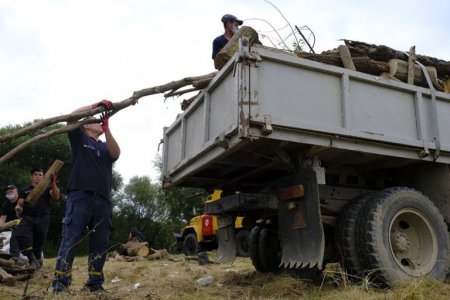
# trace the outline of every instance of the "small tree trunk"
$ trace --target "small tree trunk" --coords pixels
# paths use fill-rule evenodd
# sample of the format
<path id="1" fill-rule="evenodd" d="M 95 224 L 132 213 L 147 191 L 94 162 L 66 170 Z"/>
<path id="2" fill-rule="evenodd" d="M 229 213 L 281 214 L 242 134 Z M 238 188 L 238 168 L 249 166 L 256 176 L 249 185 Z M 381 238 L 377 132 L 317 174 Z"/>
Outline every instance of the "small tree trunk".
<path id="1" fill-rule="evenodd" d="M 214 60 L 214 65 L 217 70 L 219 70 L 225 65 L 238 49 L 239 46 L 238 43 L 239 38 L 242 36 L 249 38 L 250 46 L 254 44 L 261 44 L 258 38 L 258 33 L 252 28 L 248 26 L 242 26 L 239 30 L 228 42 L 221 50 L 216 56 Z"/>
<path id="2" fill-rule="evenodd" d="M 35 206 L 37 202 L 40 198 L 50 183 L 51 177 L 52 174 L 56 173 L 60 170 L 64 163 L 63 162 L 59 160 L 55 160 L 53 163 L 44 175 L 43 178 L 39 184 L 33 188 L 33 189 L 28 195 L 26 199 L 26 201 L 30 203 L 33 206 Z"/>
<path id="3" fill-rule="evenodd" d="M 408 78 L 408 62 L 396 59 L 393 59 L 389 61 L 390 70 L 389 73 L 402 81 L 407 82 Z M 414 67 L 414 84 L 424 87 L 429 87 L 421 68 L 417 64 Z M 437 73 L 435 67 L 426 67 L 427 70 L 432 82 L 434 87 L 438 90 L 443 91 L 443 87 L 438 82 Z"/>
<path id="4" fill-rule="evenodd" d="M 121 245 L 119 251 L 121 253 L 124 255 L 131 256 L 137 256 L 144 257 L 150 254 L 150 250 L 147 242 L 137 242 L 129 241 L 126 243 Z"/>
<path id="5" fill-rule="evenodd" d="M 11 274 L 7 273 L 4 269 L 0 267 L 0 282 L 8 286 L 14 286 L 15 284 L 15 279 Z"/>

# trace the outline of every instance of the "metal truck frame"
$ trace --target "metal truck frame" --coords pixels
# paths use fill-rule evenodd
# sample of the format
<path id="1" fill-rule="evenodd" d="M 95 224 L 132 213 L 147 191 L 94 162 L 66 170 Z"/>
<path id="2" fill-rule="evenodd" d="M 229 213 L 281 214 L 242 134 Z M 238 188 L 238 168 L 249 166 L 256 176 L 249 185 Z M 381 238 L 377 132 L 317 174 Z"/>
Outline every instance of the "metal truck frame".
<path id="1" fill-rule="evenodd" d="M 429 89 L 300 58 L 294 54 L 260 45 L 251 46 L 244 37 L 235 55 L 196 99 L 170 127 L 164 128 L 163 183 L 165 187 L 178 186 L 202 187 L 208 190 L 219 188 L 223 190 L 222 198 L 207 205 L 205 213 L 219 215 L 219 240 L 218 261 L 231 263 L 236 255 L 233 221 L 236 216 L 244 216 L 250 229 L 250 255 L 256 270 L 264 272 L 275 272 L 286 267 L 307 271 L 320 271 L 327 262 L 340 261 L 348 273 L 358 277 L 370 275 L 381 283 L 392 284 L 422 276 L 444 280 L 449 268 L 450 178 L 450 95 L 434 91 L 431 84 Z"/>

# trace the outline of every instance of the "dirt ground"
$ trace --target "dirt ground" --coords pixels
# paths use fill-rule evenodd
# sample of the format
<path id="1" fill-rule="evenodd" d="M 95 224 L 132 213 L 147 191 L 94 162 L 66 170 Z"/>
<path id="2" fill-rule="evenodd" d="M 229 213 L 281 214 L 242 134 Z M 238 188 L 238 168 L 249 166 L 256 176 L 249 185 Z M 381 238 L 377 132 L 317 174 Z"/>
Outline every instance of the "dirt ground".
<path id="1" fill-rule="evenodd" d="M 314 283 L 300 280 L 294 276 L 285 274 L 264 274 L 256 272 L 249 258 L 239 258 L 231 265 L 212 264 L 201 265 L 195 260 L 186 260 L 183 255 L 172 255 L 166 258 L 151 261 L 145 258 L 132 262 L 112 260 L 107 261 L 104 269 L 106 280 L 104 287 L 107 292 L 97 293 L 90 293 L 81 291 L 87 275 L 87 257 L 79 257 L 75 259 L 73 274 L 73 284 L 68 292 L 56 295 L 51 292 L 51 284 L 55 259 L 46 259 L 44 268 L 40 271 L 28 282 L 17 282 L 14 287 L 0 286 L 0 299 L 164 299 L 301 299 L 450 299 L 450 285 L 430 280 L 422 280 L 388 290 L 382 290 L 371 286 L 370 282 L 365 280 L 361 283 L 356 285 L 350 284 L 342 272 L 337 271 L 327 268 L 324 280 Z M 203 286 L 198 284 L 197 280 L 211 276 L 213 283 Z M 215 252 L 209 252 L 210 261 L 215 259 Z"/>

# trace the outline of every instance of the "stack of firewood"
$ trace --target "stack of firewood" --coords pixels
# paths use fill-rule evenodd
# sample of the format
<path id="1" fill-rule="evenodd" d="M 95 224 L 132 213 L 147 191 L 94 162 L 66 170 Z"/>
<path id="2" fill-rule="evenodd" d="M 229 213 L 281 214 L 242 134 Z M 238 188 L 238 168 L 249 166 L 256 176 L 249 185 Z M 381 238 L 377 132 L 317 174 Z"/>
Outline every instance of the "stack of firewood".
<path id="1" fill-rule="evenodd" d="M 450 62 L 427 56 L 415 54 L 415 47 L 411 47 L 410 51 L 407 53 L 396 50 L 383 45 L 375 45 L 362 42 L 348 40 L 344 40 L 345 45 L 341 45 L 336 49 L 325 51 L 320 54 L 301 52 L 296 55 L 303 58 L 350 69 L 395 80 L 401 81 L 429 88 L 429 86 L 421 68 L 416 62 L 419 62 L 425 66 L 434 88 L 439 91 L 450 93 Z"/>
<path id="2" fill-rule="evenodd" d="M 28 268 L 28 262 L 20 263 L 16 263 L 10 259 L 11 255 L 7 253 L 0 251 L 0 283 L 2 284 L 11 286 L 15 284 L 16 281 L 25 280 L 29 279 L 34 270 Z M 0 232 L 11 230 L 17 226 L 19 220 L 15 220 L 6 223 L 0 226 Z M 6 237 L 0 237 L 0 249 L 3 248 L 3 242 Z"/>

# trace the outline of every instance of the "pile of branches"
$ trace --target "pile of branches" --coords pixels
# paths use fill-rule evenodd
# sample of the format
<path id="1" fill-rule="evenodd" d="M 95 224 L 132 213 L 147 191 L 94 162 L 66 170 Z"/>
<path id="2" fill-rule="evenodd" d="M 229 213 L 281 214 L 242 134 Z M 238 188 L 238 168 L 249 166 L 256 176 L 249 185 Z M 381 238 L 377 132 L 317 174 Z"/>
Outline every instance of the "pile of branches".
<path id="1" fill-rule="evenodd" d="M 450 62 L 435 58 L 423 55 L 416 55 L 414 45 L 408 53 L 402 52 L 383 45 L 377 45 L 351 40 L 343 40 L 345 44 L 340 46 L 336 49 L 325 51 L 320 54 L 301 52 L 296 54 L 300 57 L 328 64 L 342 67 L 378 76 L 409 83 L 424 87 L 429 88 L 428 83 L 419 64 L 425 66 L 434 88 L 439 91 L 450 93 Z"/>

